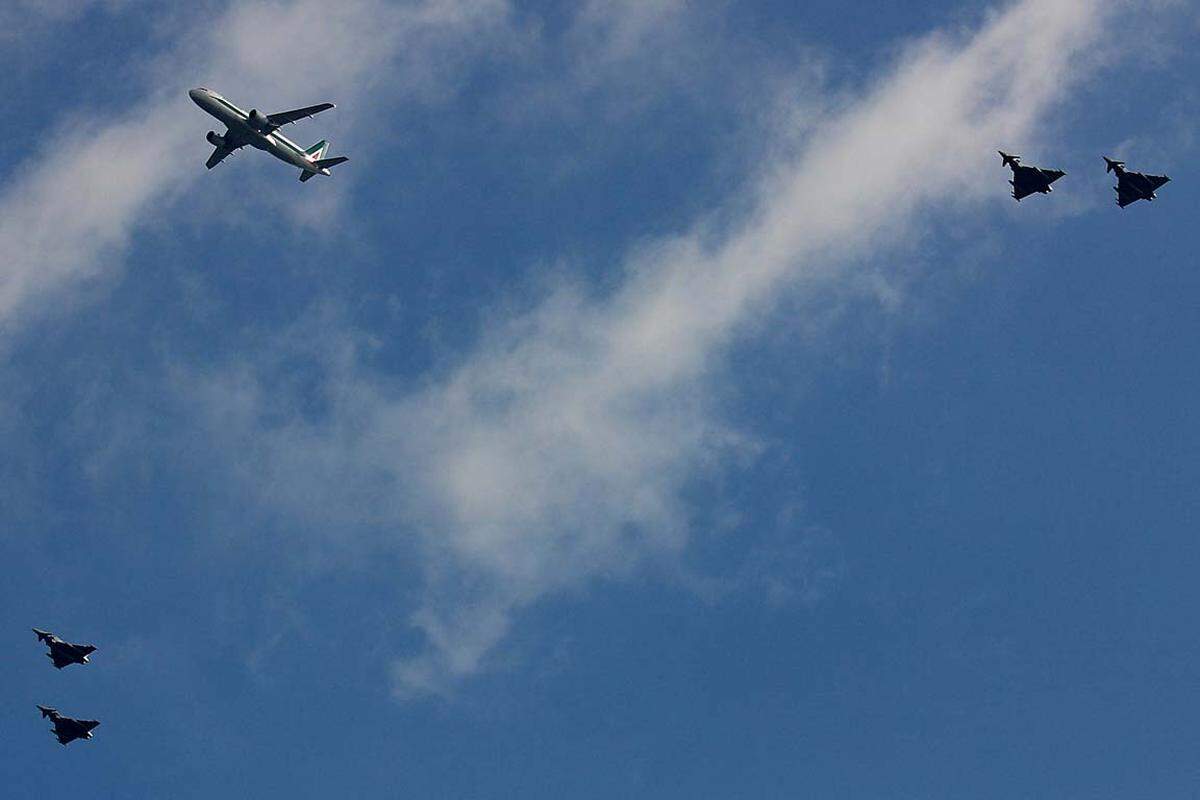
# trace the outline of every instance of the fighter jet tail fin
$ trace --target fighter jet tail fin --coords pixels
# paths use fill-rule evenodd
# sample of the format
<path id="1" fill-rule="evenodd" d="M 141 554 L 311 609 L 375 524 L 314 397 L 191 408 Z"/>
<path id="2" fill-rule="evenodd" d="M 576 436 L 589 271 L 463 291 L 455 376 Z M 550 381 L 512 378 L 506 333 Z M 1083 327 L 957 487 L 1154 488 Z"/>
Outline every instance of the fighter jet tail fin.
<path id="1" fill-rule="evenodd" d="M 1112 173 L 1110 172 L 1124 168 L 1125 164 L 1123 161 L 1116 160 L 1103 156 L 1103 158 L 1106 163 L 1106 172 Z"/>

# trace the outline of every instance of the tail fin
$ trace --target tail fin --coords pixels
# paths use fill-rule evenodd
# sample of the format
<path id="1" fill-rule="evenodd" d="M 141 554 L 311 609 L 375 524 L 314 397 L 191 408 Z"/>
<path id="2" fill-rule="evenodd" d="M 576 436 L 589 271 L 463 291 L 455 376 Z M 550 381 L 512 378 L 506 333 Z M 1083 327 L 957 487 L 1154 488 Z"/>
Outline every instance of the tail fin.
<path id="1" fill-rule="evenodd" d="M 314 161 L 323 158 L 329 147 L 328 140 L 321 140 L 304 151 L 306 155 L 309 159 Z"/>
<path id="2" fill-rule="evenodd" d="M 1111 159 L 1106 156 L 1102 156 L 1106 163 L 1106 172 L 1112 172 L 1115 170 L 1119 171 L 1125 167 L 1125 163 L 1122 161 Z"/>
<path id="3" fill-rule="evenodd" d="M 1008 154 L 1002 151 L 997 151 L 1002 157 L 1003 166 L 1010 166 L 1014 167 L 1018 166 L 1021 158 L 1021 156 Z"/>

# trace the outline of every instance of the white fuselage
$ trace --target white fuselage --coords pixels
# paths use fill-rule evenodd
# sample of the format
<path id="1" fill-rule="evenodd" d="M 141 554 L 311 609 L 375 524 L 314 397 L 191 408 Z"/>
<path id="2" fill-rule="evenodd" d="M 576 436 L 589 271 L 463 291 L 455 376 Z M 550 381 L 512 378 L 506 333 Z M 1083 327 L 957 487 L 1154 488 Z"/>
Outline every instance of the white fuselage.
<path id="1" fill-rule="evenodd" d="M 330 171 L 317 166 L 304 150 L 277 130 L 264 133 L 251 126 L 249 113 L 239 108 L 217 93 L 203 87 L 190 90 L 189 95 L 198 106 L 225 125 L 227 129 L 225 138 L 231 151 L 237 146 L 248 145 L 269 153 L 281 160 L 307 171 L 328 176 Z"/>

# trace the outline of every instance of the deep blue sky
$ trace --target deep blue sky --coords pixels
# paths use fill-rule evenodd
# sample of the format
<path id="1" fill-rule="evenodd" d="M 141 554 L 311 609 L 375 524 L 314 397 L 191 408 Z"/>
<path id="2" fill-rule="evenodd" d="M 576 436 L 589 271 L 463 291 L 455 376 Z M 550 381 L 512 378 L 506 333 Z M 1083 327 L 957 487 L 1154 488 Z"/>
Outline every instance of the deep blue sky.
<path id="1" fill-rule="evenodd" d="M 1039 119 L 1027 142 L 979 141 L 981 152 L 1003 147 L 1069 172 L 1053 196 L 1012 204 L 997 157 L 994 196 L 963 211 L 940 205 L 896 243 L 857 254 L 863 272 L 893 279 L 903 299 L 885 305 L 846 282 L 814 297 L 787 293 L 712 356 L 712 413 L 752 445 L 696 471 L 679 491 L 689 545 L 569 581 L 520 608 L 503 642 L 443 696 L 394 698 L 389 666 L 424 647 L 409 621 L 423 594 L 419 547 L 392 544 L 391 518 L 372 488 L 330 487 L 330 497 L 361 497 L 362 519 L 282 502 L 275 474 L 256 482 L 246 438 L 212 436 L 207 379 L 252 365 L 269 394 L 263 425 L 331 416 L 329 344 L 308 339 L 335 327 L 359 346 L 355 371 L 391 388 L 432 384 L 479 348 L 497 318 L 531 306 L 563 275 L 601 299 L 621 286 L 623 254 L 741 203 L 780 127 L 770 108 L 791 81 L 838 104 L 886 75 L 902 45 L 932 30 L 977 26 L 984 4 L 805 3 L 763 0 L 682 12 L 684 78 L 647 69 L 636 92 L 623 71 L 582 88 L 569 76 L 573 3 L 517 4 L 530 55 L 482 55 L 431 98 L 364 96 L 294 130 L 302 146 L 325 135 L 354 158 L 334 179 L 298 184 L 287 167 L 247 152 L 147 207 L 123 248 L 97 256 L 98 274 L 5 328 L 0 370 L 0 658 L 0 793 L 7 797 L 179 797 L 660 797 L 1013 798 L 1183 797 L 1197 794 L 1197 519 L 1200 428 L 1194 345 L 1200 331 L 1196 89 L 1195 10 L 1162 11 L 1178 30 L 1153 57 L 1127 52 Z M 138 3 L 67 20 L 30 22 L 5 87 L 7 112 L 0 124 L 12 175 L 38 168 L 38 135 L 147 94 L 147 61 L 174 47 L 172 30 Z M 1117 210 L 1099 155 L 1121 145 L 1130 166 L 1172 175 L 1158 202 Z M 89 667 L 51 670 L 28 628 L 34 625 L 100 646 Z M 203 171 L 209 120 L 184 101 L 147 118 L 140 137 L 182 113 L 195 133 L 172 157 Z M 33 704 L 103 720 L 94 740 L 59 748 Z M 296 223 L 306 203 L 340 191 L 318 226 Z M 234 102 L 274 110 L 275 101 L 219 86 Z M 178 96 L 211 76 L 177 74 Z"/>

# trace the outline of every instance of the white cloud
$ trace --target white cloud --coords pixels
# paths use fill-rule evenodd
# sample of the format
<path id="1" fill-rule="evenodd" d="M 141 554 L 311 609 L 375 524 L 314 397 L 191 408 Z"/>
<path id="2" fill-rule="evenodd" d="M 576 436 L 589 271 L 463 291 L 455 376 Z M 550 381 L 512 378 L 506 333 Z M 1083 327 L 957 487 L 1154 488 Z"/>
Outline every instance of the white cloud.
<path id="1" fill-rule="evenodd" d="M 602 576 L 625 574 L 650 558 L 676 551 L 687 542 L 687 516 L 680 493 L 739 443 L 711 410 L 710 383 L 731 340 L 749 333 L 785 292 L 810 303 L 858 280 L 863 261 L 920 227 L 925 213 L 962 213 L 1005 195 L 994 149 L 1010 141 L 1029 142 L 1047 113 L 1093 65 L 1093 49 L 1116 8 L 1104 0 L 1026 0 L 1003 7 L 972 36 L 934 35 L 914 44 L 870 90 L 813 128 L 799 153 L 765 164 L 750 201 L 733 197 L 746 211 L 732 223 L 722 211 L 683 235 L 640 248 L 626 259 L 619 289 L 602 299 L 571 287 L 557 291 L 530 311 L 489 327 L 478 349 L 418 392 L 397 391 L 358 369 L 345 347 L 332 347 L 327 385 L 332 411 L 327 422 L 261 422 L 267 405 L 251 371 L 214 380 L 209 397 L 221 404 L 220 432 L 241 431 L 246 472 L 270 484 L 265 494 L 274 502 L 389 527 L 406 548 L 416 536 L 426 578 L 424 599 L 410 621 L 426 635 L 428 647 L 395 666 L 396 692 L 402 696 L 450 690 L 461 677 L 475 672 L 506 634 L 517 611 L 554 593 Z"/>
<path id="2" fill-rule="evenodd" d="M 186 90 L 205 81 L 236 96 L 272 98 L 272 102 L 310 102 L 314 94 L 349 99 L 362 98 L 386 81 L 390 98 L 425 97 L 447 89 L 465 59 L 484 50 L 495 30 L 502 30 L 508 11 L 506 0 L 414 0 L 398 4 L 374 0 L 255 0 L 232 4 L 228 11 L 202 26 L 177 25 L 179 39 L 146 68 L 148 89 L 144 100 L 116 117 L 105 117 L 97 107 L 79 111 L 69 122 L 59 121 L 35 155 L 15 169 L 0 198 L 0 250 L 6 254 L 0 269 L 0 336 L 73 299 L 95 281 L 113 278 L 132 233 L 149 220 L 161 219 L 154 211 L 203 174 L 205 117 L 186 99 Z M 84 5 L 65 2 L 41 9 L 58 17 L 81 13 Z M 368 117 L 374 109 L 358 107 L 357 116 Z"/>
<path id="3" fill-rule="evenodd" d="M 994 148 L 1035 138 L 1039 123 L 1085 70 L 1116 3 L 1103 0 L 1027 0 L 1007 6 L 970 39 L 938 34 L 914 45 L 865 95 L 806 126 L 802 146 L 763 165 L 751 197 L 732 198 L 729 205 L 682 235 L 640 247 L 624 261 L 619 289 L 604 298 L 577 287 L 561 287 L 530 311 L 490 325 L 479 347 L 417 391 L 398 389 L 363 369 L 335 323 L 320 319 L 304 338 L 320 333 L 330 415 L 317 423 L 286 407 L 287 393 L 265 386 L 254 366 L 203 381 L 194 400 L 214 424 L 211 440 L 236 454 L 239 479 L 259 498 L 298 511 L 308 521 L 378 527 L 421 558 L 425 593 L 410 621 L 426 635 L 426 648 L 395 665 L 398 694 L 443 693 L 482 666 L 523 607 L 601 576 L 619 576 L 686 545 L 688 529 L 682 491 L 743 444 L 712 409 L 710 380 L 721 371 L 726 344 L 748 334 L 784 292 L 800 298 L 799 308 L 860 279 L 861 262 L 920 226 L 923 212 L 978 209 L 987 196 L 1004 197 Z M 0 327 L 14 327 L 113 274 L 132 234 L 154 208 L 203 172 L 180 154 L 203 133 L 203 120 L 182 95 L 188 86 L 204 82 L 235 94 L 306 103 L 315 94 L 335 96 L 351 116 L 370 117 L 372 94 L 436 99 L 469 57 L 477 57 L 509 17 L 506 2 L 264 0 L 236 5 L 196 40 L 179 42 L 151 70 L 163 87 L 122 117 L 59 130 L 37 159 L 16 170 L 0 200 Z M 573 34 L 589 52 L 574 80 L 590 87 L 584 69 L 641 69 L 645 48 L 658 45 L 683 4 L 585 3 Z M 189 395 L 198 389 L 193 376 L 183 376 Z"/>
<path id="4" fill-rule="evenodd" d="M 409 485 L 428 548 L 430 594 L 412 621 L 429 636 L 429 650 L 397 665 L 397 688 L 401 694 L 451 686 L 454 677 L 472 672 L 505 632 L 514 611 L 579 580 L 629 568 L 649 553 L 681 547 L 687 527 L 679 492 L 729 440 L 707 407 L 706 381 L 727 343 L 769 307 L 779 291 L 816 291 L 845 276 L 850 264 L 919 223 L 918 211 L 979 201 L 995 183 L 994 144 L 1031 136 L 1033 127 L 1071 84 L 1077 60 L 1101 31 L 1108 4 L 1079 0 L 1028 0 L 996 16 L 974 38 L 962 43 L 936 36 L 921 43 L 861 101 L 821 127 L 798 160 L 780 164 L 761 182 L 753 213 L 730 230 L 699 229 L 637 252 L 626 264 L 624 286 L 609 300 L 589 301 L 567 291 L 487 337 L 489 341 L 450 377 L 413 397 L 382 405 L 353 446 L 368 462 Z"/>
<path id="5" fill-rule="evenodd" d="M 22 18 L 27 22 L 32 20 L 47 19 L 54 21 L 73 20 L 92 9 L 99 8 L 112 11 L 124 8 L 139 0 L 17 0 L 13 15 L 19 22 Z"/>

